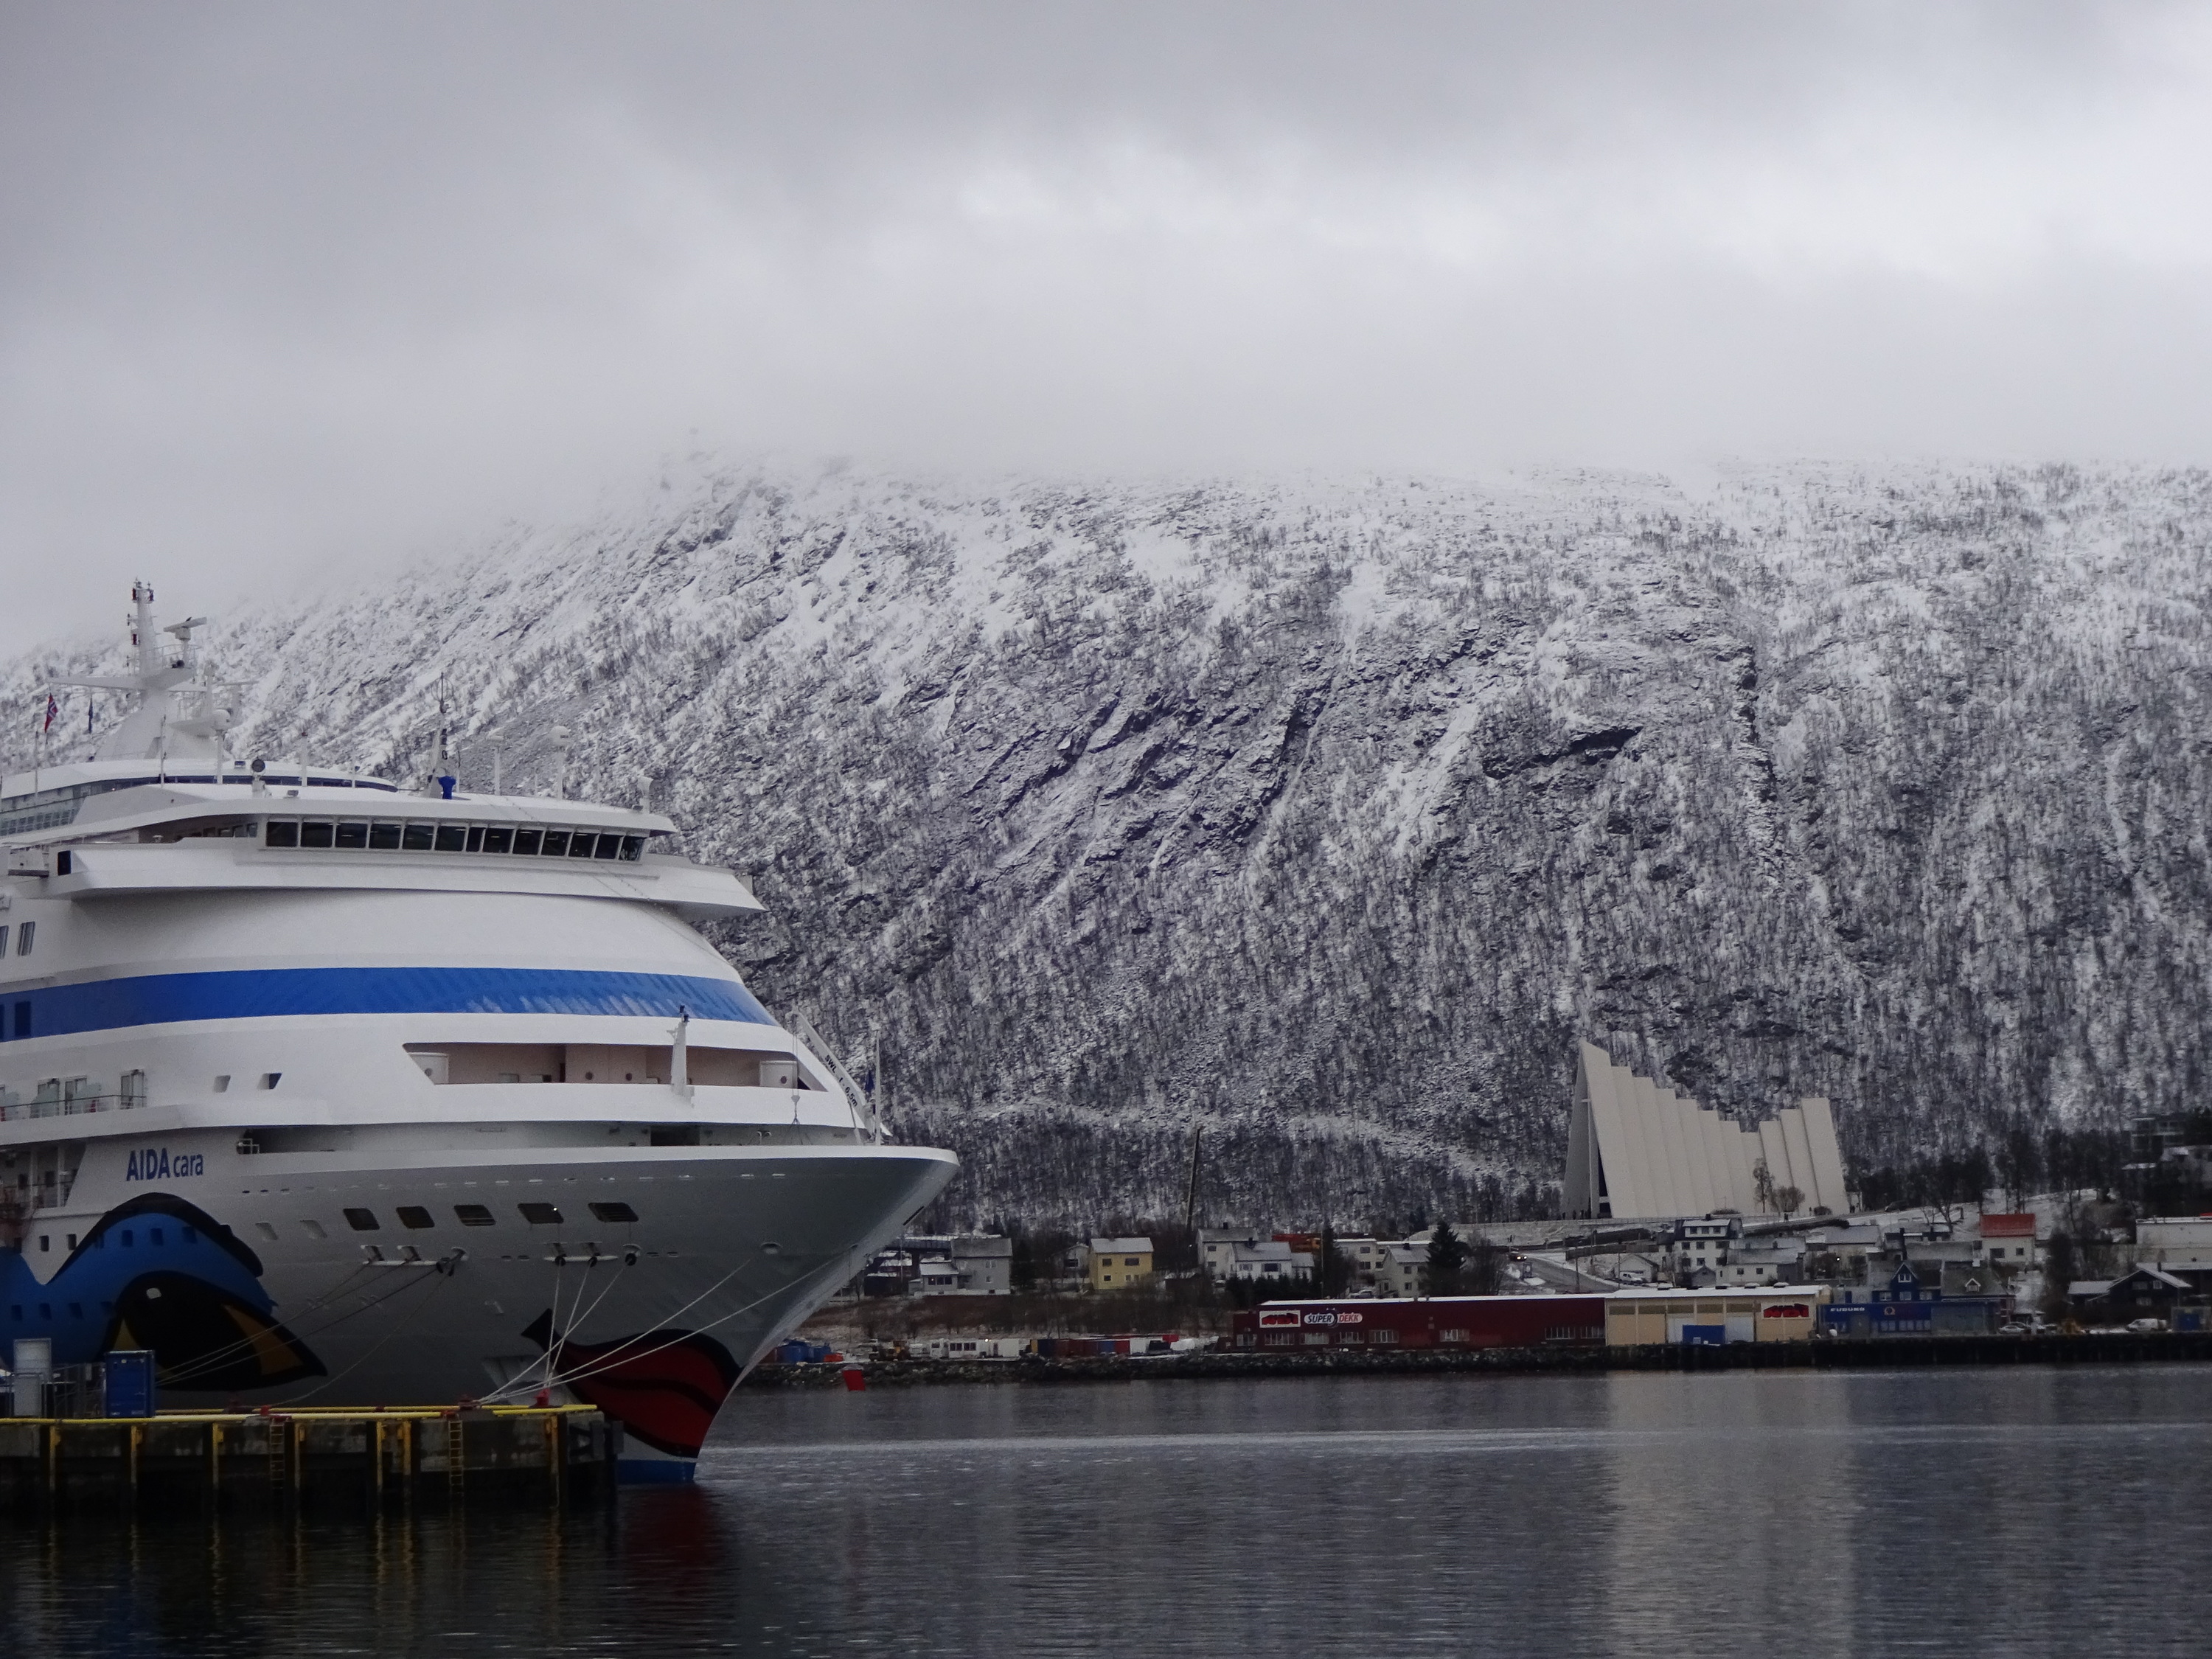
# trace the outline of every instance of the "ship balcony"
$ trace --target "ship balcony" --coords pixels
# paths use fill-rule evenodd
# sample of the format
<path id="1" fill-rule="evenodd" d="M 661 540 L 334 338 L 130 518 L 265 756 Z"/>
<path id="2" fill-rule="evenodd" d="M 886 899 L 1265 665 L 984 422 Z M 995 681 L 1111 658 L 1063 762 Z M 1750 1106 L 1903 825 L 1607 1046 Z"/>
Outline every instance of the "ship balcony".
<path id="1" fill-rule="evenodd" d="M 111 1082 L 83 1076 L 46 1079 L 27 1088 L 0 1088 L 0 1122 L 74 1116 L 98 1112 L 134 1109 L 147 1104 L 147 1079 L 143 1071 L 131 1071 Z"/>

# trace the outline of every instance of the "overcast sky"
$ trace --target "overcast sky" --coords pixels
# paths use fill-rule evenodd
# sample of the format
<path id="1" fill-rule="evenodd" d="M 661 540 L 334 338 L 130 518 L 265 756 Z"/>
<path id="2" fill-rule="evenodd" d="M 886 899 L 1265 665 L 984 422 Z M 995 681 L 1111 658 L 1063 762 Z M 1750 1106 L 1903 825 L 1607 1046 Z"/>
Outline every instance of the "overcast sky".
<path id="1" fill-rule="evenodd" d="M 0 649 L 115 620 L 136 572 L 193 605 L 467 548 L 503 518 L 559 519 L 691 447 L 931 465 L 1179 472 L 1315 465 L 1467 473 L 1534 459 L 1653 465 L 1783 455 L 2212 459 L 2212 7 L 1988 5 L 1164 4 L 229 5 L 0 0 Z"/>

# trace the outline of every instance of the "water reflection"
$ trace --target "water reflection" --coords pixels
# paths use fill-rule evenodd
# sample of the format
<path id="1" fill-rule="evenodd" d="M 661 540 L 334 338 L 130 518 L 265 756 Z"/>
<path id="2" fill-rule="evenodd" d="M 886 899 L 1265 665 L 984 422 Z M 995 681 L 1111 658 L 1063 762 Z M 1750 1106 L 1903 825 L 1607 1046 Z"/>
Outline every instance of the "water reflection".
<path id="1" fill-rule="evenodd" d="M 314 1512 L 294 1522 L 196 1512 L 0 1522 L 0 1592 L 11 1652 L 76 1655 L 775 1653 L 862 1655 L 1425 1654 L 2045 1653 L 2196 1651 L 2209 1601 L 2190 1569 L 2211 1540 L 2194 1501 L 2212 1468 L 2202 1427 L 2210 1371 L 2145 1370 L 1334 1380 L 742 1396 L 692 1489 L 632 1492 L 608 1509 Z"/>

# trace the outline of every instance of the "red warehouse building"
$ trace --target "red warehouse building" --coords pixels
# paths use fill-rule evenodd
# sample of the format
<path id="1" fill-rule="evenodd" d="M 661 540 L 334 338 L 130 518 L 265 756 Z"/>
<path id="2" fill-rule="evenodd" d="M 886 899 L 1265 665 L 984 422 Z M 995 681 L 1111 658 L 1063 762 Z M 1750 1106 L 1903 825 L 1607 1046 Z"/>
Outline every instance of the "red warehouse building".
<path id="1" fill-rule="evenodd" d="M 1228 1346 L 1237 1349 L 1315 1347 L 1485 1348 L 1555 1346 L 1602 1346 L 1606 1340 L 1606 1298 L 1596 1296 L 1495 1296 L 1269 1303 L 1232 1313 Z"/>

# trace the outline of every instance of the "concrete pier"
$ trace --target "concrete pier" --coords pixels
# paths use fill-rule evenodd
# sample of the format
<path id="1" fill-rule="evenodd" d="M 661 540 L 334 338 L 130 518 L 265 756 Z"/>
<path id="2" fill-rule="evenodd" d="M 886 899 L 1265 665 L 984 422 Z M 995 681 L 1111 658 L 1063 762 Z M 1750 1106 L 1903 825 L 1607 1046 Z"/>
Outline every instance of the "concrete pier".
<path id="1" fill-rule="evenodd" d="M 623 1439 L 621 1425 L 587 1407 L 461 1407 L 241 1413 L 167 1413 L 141 1418 L 20 1418 L 0 1419 L 0 1490 L 16 1498 L 125 1503 L 140 1498 L 283 1505 L 343 1494 L 397 1503 L 423 1501 L 456 1504 L 478 1498 L 598 1498 L 612 1494 Z"/>

